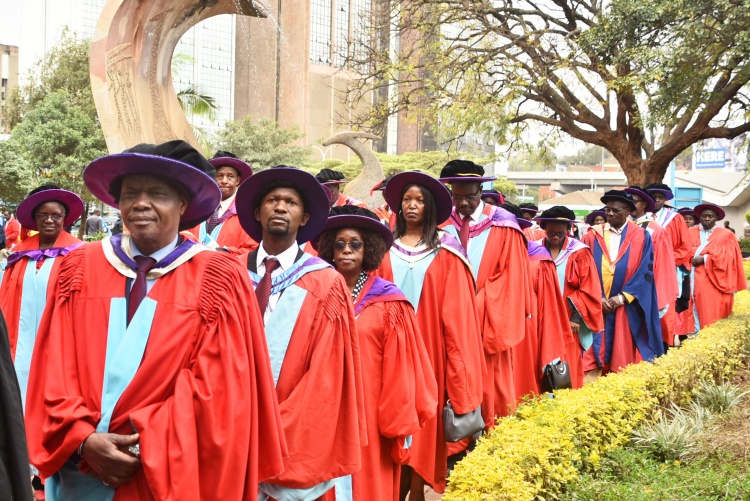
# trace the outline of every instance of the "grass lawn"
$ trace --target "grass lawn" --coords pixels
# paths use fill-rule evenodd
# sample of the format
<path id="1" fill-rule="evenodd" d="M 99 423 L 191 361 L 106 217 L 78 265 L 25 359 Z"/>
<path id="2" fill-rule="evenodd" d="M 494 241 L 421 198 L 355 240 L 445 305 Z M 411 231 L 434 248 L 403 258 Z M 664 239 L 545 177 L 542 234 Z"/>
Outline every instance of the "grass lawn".
<path id="1" fill-rule="evenodd" d="M 713 425 L 700 436 L 699 451 L 690 459 L 682 462 L 657 460 L 649 449 L 639 449 L 629 446 L 615 450 L 602 458 L 602 470 L 593 475 L 583 475 L 579 483 L 571 488 L 561 499 L 572 501 L 645 501 L 649 500 L 669 501 L 750 500 L 750 394 L 741 403 L 725 414 L 715 418 Z M 750 370 L 745 369 L 734 378 L 733 383 L 739 385 L 744 390 L 750 390 Z"/>

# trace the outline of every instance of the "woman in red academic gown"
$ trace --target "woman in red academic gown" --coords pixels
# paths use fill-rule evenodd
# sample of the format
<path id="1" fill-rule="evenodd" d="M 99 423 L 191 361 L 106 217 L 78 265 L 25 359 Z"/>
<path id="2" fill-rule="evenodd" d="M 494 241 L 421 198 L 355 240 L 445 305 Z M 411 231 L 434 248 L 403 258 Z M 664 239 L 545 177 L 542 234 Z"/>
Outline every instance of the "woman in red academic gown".
<path id="1" fill-rule="evenodd" d="M 731 231 L 716 226 L 716 222 L 723 219 L 725 214 L 721 208 L 712 204 L 703 204 L 695 207 L 695 213 L 701 223 L 689 229 L 693 251 L 693 303 L 695 307 L 695 325 L 696 331 L 717 321 L 731 315 L 734 302 L 734 294 L 747 288 L 739 245 L 735 235 Z"/>
<path id="2" fill-rule="evenodd" d="M 374 500 L 395 501 L 399 500 L 399 485 L 401 466 L 408 457 L 412 436 L 427 420 L 434 419 L 437 411 L 437 385 L 429 358 L 420 333 L 414 309 L 400 290 L 392 283 L 373 275 L 393 241 L 393 235 L 371 210 L 350 206 L 334 207 L 316 244 L 320 257 L 333 265 L 346 280 L 354 303 L 364 383 L 368 441 L 362 452 L 362 470 L 352 475 L 353 501 Z"/>
<path id="3" fill-rule="evenodd" d="M 47 285 L 53 283 L 58 273 L 61 257 L 83 243 L 63 229 L 77 220 L 83 211 L 83 202 L 79 196 L 69 191 L 60 189 L 52 185 L 45 185 L 36 189 L 19 205 L 17 215 L 23 227 L 40 232 L 16 245 L 13 253 L 9 256 L 0 291 L 0 306 L 7 322 L 11 354 L 14 361 L 24 404 L 32 354 L 39 322 L 53 288 Z"/>
<path id="4" fill-rule="evenodd" d="M 575 221 L 575 215 L 568 207 L 556 206 L 544 211 L 538 219 L 546 234 L 545 238 L 540 241 L 550 253 L 557 269 L 558 282 L 567 308 L 567 313 L 572 335 L 566 339 L 566 358 L 570 366 L 573 388 L 580 388 L 583 384 L 583 370 L 582 353 L 592 345 L 594 335 L 600 333 L 604 328 L 601 299 L 602 291 L 599 277 L 591 250 L 581 242 L 568 236 L 570 225 Z M 587 219 L 588 224 L 594 223 L 591 213 Z"/>
<path id="5" fill-rule="evenodd" d="M 442 412 L 448 398 L 456 414 L 481 413 L 483 364 L 481 332 L 476 314 L 476 296 L 473 277 L 465 254 L 457 239 L 449 234 L 438 230 L 437 226 L 449 217 L 452 209 L 452 198 L 445 186 L 436 179 L 420 172 L 410 171 L 395 175 L 386 185 L 385 198 L 392 209 L 397 210 L 396 240 L 377 271 L 380 276 L 395 283 L 416 310 L 419 325 L 433 369 L 438 388 L 436 416 L 426 422 L 424 427 L 414 434 L 408 465 L 412 468 L 404 474 L 410 478 L 410 501 L 424 500 L 424 482 L 441 494 L 446 486 L 447 453 Z"/>

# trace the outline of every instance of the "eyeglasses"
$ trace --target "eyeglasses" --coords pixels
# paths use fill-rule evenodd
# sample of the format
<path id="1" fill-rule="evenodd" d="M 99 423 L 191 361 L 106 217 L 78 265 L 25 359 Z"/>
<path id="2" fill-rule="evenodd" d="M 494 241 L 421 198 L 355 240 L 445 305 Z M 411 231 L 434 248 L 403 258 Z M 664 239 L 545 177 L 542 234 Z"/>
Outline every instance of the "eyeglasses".
<path id="1" fill-rule="evenodd" d="M 334 248 L 339 251 L 343 251 L 346 247 L 348 245 L 353 252 L 358 252 L 363 248 L 364 242 L 357 240 L 353 240 L 348 242 L 342 241 L 334 241 Z"/>
<path id="2" fill-rule="evenodd" d="M 557 237 L 564 237 L 567 235 L 567 231 L 555 232 L 547 230 L 545 234 L 549 237 L 559 236 Z"/>
<path id="3" fill-rule="evenodd" d="M 65 213 L 59 214 L 61 213 L 35 213 L 33 217 L 37 220 L 46 221 L 49 217 L 55 222 L 59 222 L 63 220 L 66 214 Z"/>
<path id="4" fill-rule="evenodd" d="M 470 202 L 474 200 L 480 196 L 482 192 L 479 190 L 478 192 L 472 195 L 468 196 L 457 196 L 452 194 L 452 198 L 455 203 L 457 204 L 463 202 L 463 201 Z"/>
<path id="5" fill-rule="evenodd" d="M 618 208 L 606 207 L 602 210 L 606 213 L 611 213 L 618 214 L 624 210 L 626 209 L 622 208 Z"/>

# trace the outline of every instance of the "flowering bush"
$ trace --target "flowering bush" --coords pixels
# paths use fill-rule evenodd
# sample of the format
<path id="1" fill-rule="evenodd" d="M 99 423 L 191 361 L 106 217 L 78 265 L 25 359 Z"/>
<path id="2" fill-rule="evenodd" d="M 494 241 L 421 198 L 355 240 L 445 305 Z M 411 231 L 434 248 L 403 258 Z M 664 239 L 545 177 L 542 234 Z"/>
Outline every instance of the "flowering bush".
<path id="1" fill-rule="evenodd" d="M 644 363 L 630 366 L 618 374 L 612 374 L 580 389 L 555 391 L 555 398 L 541 397 L 537 400 L 521 405 L 514 415 L 501 419 L 488 436 L 480 440 L 475 450 L 457 465 L 451 475 L 448 490 L 442 499 L 454 501 L 555 499 L 565 490 L 567 485 L 576 481 L 580 472 L 597 470 L 601 454 L 627 443 L 635 426 L 655 417 L 655 412 L 660 406 L 689 404 L 702 381 L 711 380 L 719 382 L 727 379 L 750 356 L 750 292 L 737 293 L 733 316 L 701 330 L 696 339 L 688 340 L 681 348 L 671 350 L 652 364 Z"/>

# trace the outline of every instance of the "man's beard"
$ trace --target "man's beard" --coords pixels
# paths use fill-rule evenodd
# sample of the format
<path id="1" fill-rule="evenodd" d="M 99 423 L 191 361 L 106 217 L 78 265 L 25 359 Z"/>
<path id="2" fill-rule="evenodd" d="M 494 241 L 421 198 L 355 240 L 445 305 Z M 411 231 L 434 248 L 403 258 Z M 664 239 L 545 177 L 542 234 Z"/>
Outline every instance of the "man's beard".
<path id="1" fill-rule="evenodd" d="M 267 232 L 271 235 L 283 237 L 284 236 L 288 236 L 290 233 L 290 225 L 287 223 L 285 227 L 283 228 L 276 226 L 272 227 L 269 223 L 266 228 Z"/>

